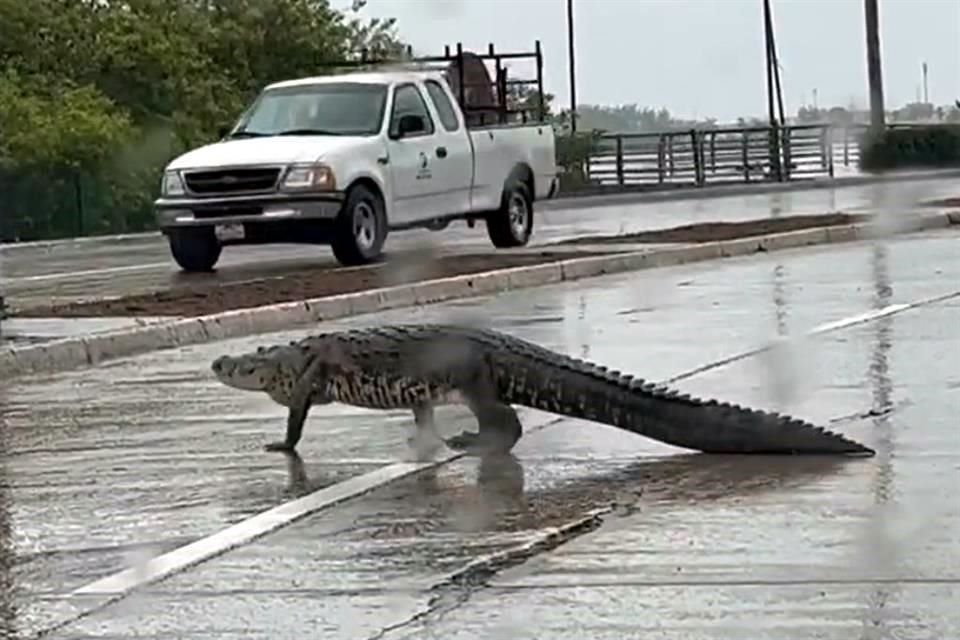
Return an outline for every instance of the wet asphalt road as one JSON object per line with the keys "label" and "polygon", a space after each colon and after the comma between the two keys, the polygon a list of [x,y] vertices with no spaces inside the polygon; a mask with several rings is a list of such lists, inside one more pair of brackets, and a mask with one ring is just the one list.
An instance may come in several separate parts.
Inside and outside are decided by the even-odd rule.
{"label": "wet asphalt road", "polygon": [[[608,427],[569,420],[525,436],[515,449],[516,463],[482,468],[466,458],[320,513],[104,607],[52,634],[51,638],[623,638],[636,634],[665,639],[944,638],[960,635],[960,500],[960,442],[954,412],[960,398],[960,375],[948,356],[960,348],[956,299],[815,338],[783,353],[749,358],[681,382],[683,390],[801,415],[877,448],[877,457],[864,460],[711,457],[692,454]],[[92,369],[20,382],[7,388],[0,489],[0,524],[7,522],[11,534],[0,538],[0,558],[12,565],[13,587],[0,593],[0,622],[23,632],[90,610],[100,600],[65,599],[62,594],[147,556],[171,550],[294,497],[402,459],[410,416],[339,407],[312,411],[300,449],[303,465],[260,449],[283,432],[284,413],[264,397],[219,387],[207,372],[214,356],[303,335],[288,332],[141,356]],[[491,325],[547,346],[662,380],[786,334],[883,306],[953,291],[960,279],[956,232],[935,232],[896,239],[879,248],[863,243],[647,271],[325,324],[329,327],[430,319],[488,318]],[[501,551],[604,505],[615,509],[599,529],[490,578],[490,586],[472,591],[435,586],[480,554]],[[462,410],[441,412],[445,435],[471,426]],[[550,421],[548,415],[525,411],[526,428]]]}
{"label": "wet asphalt road", "polygon": [[[160,235],[122,240],[98,240],[34,247],[17,245],[0,247],[0,286],[10,302],[36,304],[118,296],[136,292],[180,286],[212,277],[220,281],[242,281],[276,275],[296,267],[335,265],[328,247],[303,245],[272,245],[257,247],[231,247],[225,250],[216,274],[182,274],[170,257],[166,242]],[[957,179],[940,179],[788,192],[705,198],[675,201],[589,206],[551,202],[550,207],[539,211],[533,246],[586,235],[605,235],[671,227],[696,222],[746,220],[780,215],[822,213],[840,210],[850,213],[874,211],[878,195],[900,214],[914,208],[918,201],[957,194]],[[484,252],[492,250],[483,225],[470,229],[463,223],[455,223],[442,232],[415,231],[393,234],[385,246],[389,257],[414,257],[440,252]]]}

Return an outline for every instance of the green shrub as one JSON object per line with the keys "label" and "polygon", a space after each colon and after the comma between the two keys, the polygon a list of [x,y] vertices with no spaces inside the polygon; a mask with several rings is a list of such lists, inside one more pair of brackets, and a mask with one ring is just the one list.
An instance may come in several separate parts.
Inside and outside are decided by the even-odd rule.
{"label": "green shrub", "polygon": [[874,171],[908,168],[960,166],[960,126],[939,124],[904,127],[895,127],[884,130],[879,136],[873,136],[869,132],[864,134],[859,163],[861,170]]}
{"label": "green shrub", "polygon": [[574,191],[589,185],[586,176],[586,163],[600,135],[600,131],[579,132],[575,134],[566,131],[557,133],[555,145],[556,149],[556,162],[560,176],[560,188],[562,192]]}

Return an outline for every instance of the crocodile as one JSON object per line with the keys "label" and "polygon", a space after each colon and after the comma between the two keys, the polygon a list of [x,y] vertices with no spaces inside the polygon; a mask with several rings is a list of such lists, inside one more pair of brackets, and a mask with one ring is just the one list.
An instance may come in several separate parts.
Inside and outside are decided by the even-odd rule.
{"label": "crocodile", "polygon": [[[299,442],[310,406],[338,403],[374,409],[411,409],[417,436],[427,435],[469,455],[508,453],[522,436],[522,426],[513,404],[569,417],[606,424],[675,446],[716,454],[820,454],[875,455],[871,448],[798,418],[711,399],[701,399],[680,391],[554,351],[525,340],[490,329],[448,324],[400,324],[322,333],[236,355],[222,355],[210,363],[217,380],[232,388],[264,393],[288,410],[285,440],[266,444],[269,451],[293,451]],[[434,407],[446,404],[465,404],[477,419],[478,428],[443,440],[435,432]]]}

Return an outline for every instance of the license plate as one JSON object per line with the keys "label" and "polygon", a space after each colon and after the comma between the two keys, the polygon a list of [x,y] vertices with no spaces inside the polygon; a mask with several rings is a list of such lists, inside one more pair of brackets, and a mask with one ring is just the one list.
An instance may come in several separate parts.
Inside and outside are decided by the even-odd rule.
{"label": "license plate", "polygon": [[244,226],[241,224],[225,224],[221,225],[215,225],[215,234],[218,239],[222,241],[237,240],[242,240],[245,236]]}

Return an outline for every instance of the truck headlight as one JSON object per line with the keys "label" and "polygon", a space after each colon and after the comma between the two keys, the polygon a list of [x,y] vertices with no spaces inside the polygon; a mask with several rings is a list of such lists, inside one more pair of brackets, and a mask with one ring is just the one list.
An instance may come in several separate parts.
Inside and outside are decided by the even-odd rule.
{"label": "truck headlight", "polygon": [[295,191],[309,190],[328,191],[336,189],[336,180],[332,169],[328,165],[318,163],[306,165],[294,165],[286,173],[281,186],[282,190]]}
{"label": "truck headlight", "polygon": [[161,186],[161,194],[164,196],[180,196],[185,194],[185,188],[182,179],[177,171],[166,171],[163,176]]}

